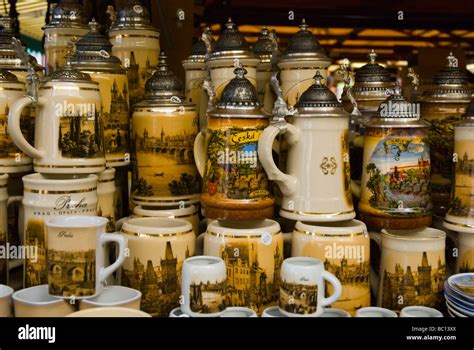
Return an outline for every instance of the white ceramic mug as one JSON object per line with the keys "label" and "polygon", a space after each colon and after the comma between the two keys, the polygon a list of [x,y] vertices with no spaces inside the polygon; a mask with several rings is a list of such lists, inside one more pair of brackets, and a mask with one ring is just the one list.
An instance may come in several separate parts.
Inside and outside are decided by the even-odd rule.
{"label": "white ceramic mug", "polygon": [[79,310],[83,310],[92,308],[103,307],[126,307],[139,310],[142,293],[138,290],[122,286],[114,285],[105,287],[101,294],[99,294],[94,297],[86,299],[82,299],[80,302]]}
{"label": "white ceramic mug", "polygon": [[[127,240],[120,234],[106,233],[107,219],[96,216],[89,217],[79,216],[65,216],[49,219],[46,223],[48,241],[47,256],[49,293],[56,297],[80,299],[93,297],[103,292],[106,279],[124,263],[127,246]],[[107,243],[118,243],[117,258],[113,265],[105,266],[105,252]]]}
{"label": "white ceramic mug", "polygon": [[19,290],[12,295],[14,306],[14,311],[15,317],[63,317],[75,311],[75,305],[69,301],[49,295],[48,290],[48,285],[46,284]]}
{"label": "white ceramic mug", "polygon": [[12,288],[6,285],[0,284],[0,317],[11,317],[12,315],[12,303],[11,299],[13,292],[14,292]]}
{"label": "white ceramic mug", "polygon": [[131,317],[135,318],[136,317],[150,317],[152,316],[140,310],[137,310],[126,307],[99,307],[78,311],[70,314],[66,317],[98,317],[102,318],[109,317],[127,317],[127,318]]}
{"label": "white ceramic mug", "polygon": [[443,317],[443,315],[440,311],[436,309],[423,306],[409,306],[404,308],[403,308],[400,313],[400,317]]}
{"label": "white ceramic mug", "polygon": [[243,307],[227,307],[224,312],[220,317],[233,317],[231,318],[239,317],[237,318],[246,317],[258,317],[256,312],[253,310],[249,308]]}
{"label": "white ceramic mug", "polygon": [[398,317],[396,313],[393,311],[385,308],[377,307],[366,307],[358,310],[357,310],[355,318],[356,317]]}
{"label": "white ceramic mug", "polygon": [[[281,269],[281,277],[279,307],[281,312],[286,315],[292,317],[316,317],[321,315],[324,311],[324,307],[330,305],[336,301],[341,294],[342,288],[341,284],[337,278],[332,274],[324,270],[324,264],[319,260],[314,258],[304,257],[292,257],[284,260]],[[325,297],[325,282],[331,283],[335,291],[329,297]]]}
{"label": "white ceramic mug", "polygon": [[327,317],[331,318],[344,317],[351,317],[351,315],[348,311],[340,309],[332,308],[326,308],[323,313],[318,317]]}
{"label": "white ceramic mug", "polygon": [[279,306],[273,306],[265,309],[264,310],[262,313],[261,317],[269,318],[278,317],[288,317],[287,315],[283,314],[280,310]]}
{"label": "white ceramic mug", "polygon": [[197,256],[185,260],[183,265],[182,272],[181,298],[182,298],[181,308],[182,312],[193,317],[216,317],[222,315],[225,309],[225,301],[226,280],[227,276],[225,263],[221,258],[210,256]]}

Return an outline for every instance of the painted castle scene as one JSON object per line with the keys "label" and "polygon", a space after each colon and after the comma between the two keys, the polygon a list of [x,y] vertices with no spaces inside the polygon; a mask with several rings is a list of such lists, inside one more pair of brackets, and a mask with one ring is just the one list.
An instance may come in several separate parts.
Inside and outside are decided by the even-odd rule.
{"label": "painted castle scene", "polygon": [[286,311],[295,314],[311,314],[316,312],[317,308],[318,285],[304,285],[285,281],[281,281],[280,291],[279,306]]}
{"label": "painted castle scene", "polygon": [[424,214],[427,210],[431,209],[430,190],[430,160],[429,149],[420,139],[415,140],[399,137],[387,137],[376,146],[365,169],[368,180],[366,185],[371,194],[369,201],[370,205],[376,209],[393,209],[394,211],[405,210],[402,208],[411,208],[412,210],[408,213],[413,215]]}
{"label": "painted castle scene", "polygon": [[197,283],[193,282],[190,286],[190,308],[192,312],[197,313],[209,314],[210,313],[217,313],[223,311],[227,306],[225,298],[226,294],[226,280],[221,281],[210,281]]}
{"label": "painted castle scene", "polygon": [[136,183],[133,190],[135,195],[147,197],[156,196],[179,196],[200,193],[201,189],[200,179],[194,164],[193,146],[196,135],[196,129],[193,125],[194,116],[190,114],[181,116],[186,126],[183,129],[183,124],[176,121],[175,117],[164,116],[159,118],[159,127],[152,129],[147,116],[133,116],[134,144],[136,152]]}
{"label": "painted castle scene", "polygon": [[465,217],[470,216],[474,217],[474,194],[473,190],[474,186],[474,142],[462,141],[458,141],[456,144],[456,152],[459,157],[456,166],[455,178],[454,199],[451,203],[449,211],[450,215]]}
{"label": "painted castle scene", "polygon": [[443,298],[443,289],[446,273],[446,267],[438,253],[430,253],[424,252],[416,258],[412,257],[413,265],[407,265],[405,269],[400,263],[394,263],[393,266],[387,266],[390,270],[384,269],[382,279],[382,292],[381,307],[400,311],[403,307],[413,305],[422,305],[434,308],[438,308]]}
{"label": "painted castle scene", "polygon": [[37,258],[35,262],[31,259],[25,259],[25,265],[24,269],[25,273],[25,288],[48,283],[46,252],[46,233],[44,220],[40,219],[29,219],[25,231],[25,246],[33,246],[37,247]]}
{"label": "painted castle scene", "polygon": [[90,113],[77,113],[77,115],[70,115],[67,113],[60,118],[60,124],[58,146],[62,156],[66,158],[99,158],[104,156],[103,145],[103,126],[101,120],[99,111],[94,110]]}
{"label": "painted castle scene", "polygon": [[[145,82],[151,77],[155,69],[150,63],[149,57],[145,55],[136,55],[134,51],[131,51],[130,62],[129,66],[127,67],[127,71],[128,81],[130,93],[130,105],[132,106],[137,103],[143,99],[143,90],[140,89],[140,86],[145,86]],[[144,65],[144,67],[140,68],[140,64],[137,61],[137,57],[141,59],[146,58]]]}
{"label": "painted castle scene", "polygon": [[250,307],[260,314],[268,306],[276,305],[278,299],[280,275],[280,268],[283,261],[283,247],[278,241],[270,246],[263,248],[263,244],[259,247],[257,242],[251,242],[239,243],[238,239],[232,242],[227,242],[220,246],[220,254],[226,265],[227,269],[227,290],[226,295],[227,305],[236,306],[243,306]]}
{"label": "painted castle scene", "polygon": [[[178,249],[176,245],[172,245],[170,241],[166,242],[165,248],[162,244],[151,244],[148,242],[138,242],[135,240],[129,240],[129,248],[132,255],[125,260],[121,274],[121,284],[142,291],[141,309],[155,317],[166,317],[172,309],[179,306],[179,299],[181,292],[181,271],[184,260],[191,256],[190,247]],[[156,257],[156,259],[150,259],[150,257]]]}

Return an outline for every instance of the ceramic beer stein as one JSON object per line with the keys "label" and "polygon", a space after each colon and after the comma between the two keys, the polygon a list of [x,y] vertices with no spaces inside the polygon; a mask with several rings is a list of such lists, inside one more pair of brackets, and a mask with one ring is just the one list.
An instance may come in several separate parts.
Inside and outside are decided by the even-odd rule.
{"label": "ceramic beer stein", "polygon": [[145,82],[150,78],[158,63],[158,56],[160,52],[159,32],[150,22],[150,15],[146,6],[144,6],[137,0],[125,0],[123,7],[119,8],[116,18],[112,17],[112,25],[108,32],[108,36],[112,45],[112,54],[120,59],[127,71],[128,75],[130,105],[133,105],[143,99],[145,92]]}
{"label": "ceramic beer stein", "polygon": [[58,216],[73,215],[95,216],[97,212],[97,185],[98,177],[93,175],[68,179],[48,178],[40,174],[31,174],[23,177],[24,191],[23,201],[24,223],[24,245],[35,248],[33,254],[25,259],[24,268],[25,279],[24,283],[26,287],[34,286],[47,283],[47,267],[46,259],[47,241],[45,221],[50,218]]}
{"label": "ceramic beer stein", "polygon": [[[290,317],[316,317],[322,315],[325,307],[330,305],[337,301],[341,293],[342,288],[338,279],[331,273],[325,270],[323,263],[318,259],[306,257],[293,257],[284,260],[281,269],[281,279],[279,305],[280,312]],[[329,297],[325,297],[325,282],[330,283],[333,287],[334,291]]]}
{"label": "ceramic beer stein", "polygon": [[145,218],[133,218],[124,222],[120,232],[128,240],[129,254],[126,258],[121,271],[121,285],[142,291],[141,309],[153,316],[164,317],[168,315],[173,308],[179,306],[181,291],[181,280],[183,263],[186,258],[194,255],[195,243],[195,235],[190,223],[180,219],[157,218],[149,217]]}
{"label": "ceramic beer stein", "polygon": [[226,302],[227,278],[225,262],[220,258],[212,256],[197,256],[195,257],[187,258],[184,262],[182,270],[182,282],[181,293],[183,300],[181,304],[181,312],[192,317],[215,317],[223,315],[226,307]]}
{"label": "ceramic beer stein", "polygon": [[272,220],[250,221],[219,221],[215,220],[209,224],[206,233],[198,237],[198,242],[202,237],[204,241],[204,255],[216,256],[223,259],[227,267],[227,291],[228,306],[245,306],[253,309],[260,314],[266,307],[275,305],[278,297],[280,267],[283,260],[283,237],[279,224]]}
{"label": "ceramic beer stein", "polygon": [[[291,220],[318,221],[338,221],[351,219],[355,217],[355,212],[353,208],[350,175],[348,136],[348,114],[337,100],[336,96],[321,82],[322,76],[316,72],[315,83],[304,92],[297,104],[298,112],[293,116],[288,117],[288,124],[284,119],[267,127],[261,136],[259,144],[259,152],[260,160],[270,180],[275,181],[283,194],[280,215]],[[283,173],[277,166],[273,160],[272,147],[276,137],[283,132],[288,142],[288,148],[287,174]]]}
{"label": "ceramic beer stein", "polygon": [[106,170],[98,174],[97,195],[98,199],[97,206],[97,215],[108,219],[106,227],[106,232],[115,232],[115,193],[116,189],[115,182],[115,168],[107,168]]}
{"label": "ceramic beer stein", "polygon": [[61,0],[57,6],[53,10],[50,22],[43,27],[45,38],[44,44],[46,59],[46,66],[47,76],[55,71],[60,69],[65,65],[66,61],[64,57],[71,44],[79,39],[87,33],[87,18],[82,5],[76,0]]}
{"label": "ceramic beer stein", "polygon": [[[291,238],[291,257],[298,257],[303,256],[317,258],[323,262],[325,270],[335,275],[342,284],[342,292],[340,298],[331,306],[345,310],[354,315],[358,308],[370,306],[370,284],[369,280],[370,264],[370,239],[365,224],[357,220],[349,220],[340,222],[316,224],[297,222]],[[328,287],[327,293],[332,294],[332,288]]]}
{"label": "ceramic beer stein", "polygon": [[[16,147],[8,133],[8,116],[11,104],[25,95],[26,91],[24,83],[19,81],[15,75],[5,70],[0,70],[0,173],[24,173],[32,170],[32,160]],[[34,127],[32,118],[31,120],[29,110],[25,110],[25,112],[22,116],[20,122],[20,129],[28,140],[32,133],[31,131]]]}
{"label": "ceramic beer stein", "polygon": [[254,86],[245,77],[246,69],[240,67],[233,70],[236,76],[224,89],[220,100],[214,109],[209,112],[207,129],[199,133],[194,144],[194,154],[197,167],[203,179],[202,196],[203,214],[208,218],[220,220],[257,220],[272,217],[274,200],[270,190],[268,178],[259,160],[257,149],[260,136],[269,121],[267,116],[262,112]]}
{"label": "ceramic beer stein", "polygon": [[462,232],[447,232],[449,238],[453,239],[455,243],[455,250],[453,250],[453,255],[455,259],[454,273],[463,273],[474,272],[474,233]]}
{"label": "ceramic beer stein", "polygon": [[274,102],[274,98],[270,86],[270,80],[273,73],[279,69],[274,62],[276,62],[279,51],[278,48],[278,44],[275,33],[270,31],[264,26],[262,28],[258,39],[252,47],[253,53],[260,58],[260,62],[257,65],[257,91],[259,102],[262,106],[265,113],[270,114],[272,113]]}
{"label": "ceramic beer stein", "polygon": [[104,142],[106,162],[108,167],[113,167],[126,166],[130,164],[130,143],[129,110],[128,99],[129,95],[128,82],[126,70],[122,68],[120,60],[111,54],[112,50],[112,45],[98,30],[98,24],[94,19],[89,24],[90,32],[77,42],[75,46],[75,55],[72,62],[73,67],[90,75],[91,79],[99,84],[100,95],[101,97],[102,114],[104,122]]}
{"label": "ceramic beer stein", "polygon": [[454,146],[453,161],[455,161],[455,172],[452,185],[452,194],[450,206],[445,217],[444,226],[449,229],[457,232],[474,233],[474,104],[472,101],[466,113],[459,122],[454,124]]}
{"label": "ceramic beer stein", "polygon": [[225,87],[234,77],[234,69],[237,63],[241,65],[247,70],[247,78],[256,89],[257,81],[257,65],[260,59],[253,54],[243,34],[239,32],[236,24],[229,18],[225,24],[222,32],[219,38],[214,45],[211,53],[209,57],[206,61],[206,66],[209,71],[216,98],[219,99]]}
{"label": "ceramic beer stein", "polygon": [[[378,115],[373,117],[366,125],[364,140],[364,155],[362,181],[359,208],[361,220],[366,223],[369,229],[379,230],[383,228],[408,229],[429,226],[432,220],[431,214],[432,206],[430,194],[430,148],[425,142],[427,134],[427,124],[420,119],[419,106],[415,103],[410,103],[402,97],[400,87],[396,86],[393,94],[380,105]],[[355,193],[359,194],[359,188],[353,183]]]}
{"label": "ceramic beer stein", "polygon": [[[427,135],[428,143],[432,155],[431,172],[433,210],[436,215],[445,215],[448,208],[450,195],[452,188],[453,168],[454,134],[453,123],[457,122],[465,112],[472,98],[472,91],[469,86],[469,79],[466,69],[459,67],[457,58],[451,54],[447,58],[448,63],[433,79],[432,86],[423,92],[419,99],[422,118],[429,123],[429,130]],[[459,157],[464,156],[460,153]]]}
{"label": "ceramic beer stein", "polygon": [[[99,295],[103,292],[108,277],[123,264],[127,247],[127,239],[121,235],[114,233],[106,233],[107,219],[99,216],[64,216],[51,218],[46,221],[47,240],[48,244],[46,252],[48,271],[49,294],[57,297],[78,299],[89,298]],[[117,243],[117,258],[113,264],[105,265],[105,254],[108,250],[107,243]]]}
{"label": "ceramic beer stein", "polygon": [[198,202],[200,197],[200,179],[194,162],[193,143],[198,131],[198,118],[195,110],[195,106],[186,102],[182,90],[182,83],[174,73],[170,71],[164,53],[161,53],[158,69],[152,77],[147,81],[145,99],[134,106],[132,119],[134,158],[135,159],[131,199],[133,203],[145,206],[168,206],[181,204],[186,205]]}
{"label": "ceramic beer stein", "polygon": [[376,287],[376,281],[373,281],[377,296],[377,306],[390,309],[398,312],[406,306],[421,305],[439,309],[444,302],[443,287],[446,276],[445,247],[446,233],[440,230],[431,228],[423,228],[410,230],[382,230],[381,234],[377,232],[370,232],[370,237],[375,240],[381,250],[378,287]]}
{"label": "ceramic beer stein", "polygon": [[316,37],[312,33],[309,29],[309,27],[303,18],[300,26],[300,30],[289,40],[287,51],[280,58],[277,65],[280,69],[280,79],[283,98],[288,105],[293,106],[298,102],[299,98],[313,83],[313,78],[318,71],[324,79],[327,75],[327,68],[331,63],[331,59],[326,56]]}
{"label": "ceramic beer stein", "polygon": [[[104,139],[101,99],[97,82],[92,81],[89,75],[72,68],[70,54],[64,68],[51,74],[39,87],[38,98],[27,95],[13,103],[10,109],[8,127],[9,133],[17,147],[34,159],[34,171],[46,174],[82,174],[97,173],[105,170]],[[30,105],[36,106],[35,139],[35,148],[28,142],[21,132],[20,119],[24,109]]]}

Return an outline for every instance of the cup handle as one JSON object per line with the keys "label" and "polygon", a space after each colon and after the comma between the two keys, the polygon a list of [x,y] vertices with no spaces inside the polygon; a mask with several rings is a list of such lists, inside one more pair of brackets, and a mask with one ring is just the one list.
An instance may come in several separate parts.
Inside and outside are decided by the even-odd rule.
{"label": "cup handle", "polygon": [[32,158],[39,159],[44,157],[44,152],[37,149],[32,146],[25,138],[21,131],[20,125],[20,121],[23,109],[29,105],[35,102],[34,98],[30,96],[24,96],[12,104],[10,110],[8,117],[8,132],[16,146],[26,154]]}
{"label": "cup handle", "polygon": [[101,236],[100,242],[105,252],[105,244],[113,242],[118,244],[118,251],[119,253],[117,258],[113,264],[108,266],[101,269],[99,275],[99,282],[104,283],[109,276],[122,265],[125,259],[125,250],[128,246],[126,238],[121,235],[117,233],[108,233]]}
{"label": "cup handle", "polygon": [[194,142],[194,157],[197,169],[202,178],[203,176],[204,178],[205,166],[206,162],[205,141],[205,136],[203,131],[200,131],[196,137],[195,141]]}
{"label": "cup handle", "polygon": [[132,217],[124,217],[118,220],[116,220],[115,225],[115,230],[116,232],[120,231],[123,225],[123,224],[125,221],[130,219]]}
{"label": "cup handle", "polygon": [[[374,293],[374,295],[378,295],[378,283],[380,279],[379,275],[376,272],[372,266],[370,268],[370,285],[371,289]],[[369,231],[369,235],[370,239],[374,241],[377,245],[381,253],[382,249],[382,237],[380,233],[378,232]]]}
{"label": "cup handle", "polygon": [[332,295],[328,297],[324,297],[321,301],[321,304],[323,307],[328,306],[332,304],[338,300],[341,294],[342,290],[342,286],[340,282],[334,275],[327,271],[323,271],[322,274],[322,278],[326,281],[333,285],[334,290]]}
{"label": "cup handle", "polygon": [[277,183],[277,184],[284,195],[289,196],[293,194],[296,190],[297,183],[297,179],[293,176],[284,173],[278,168],[273,159],[272,150],[275,138],[284,131],[289,145],[295,144],[298,140],[299,136],[299,131],[296,127],[289,123],[285,123],[284,128],[274,125],[270,125],[264,130],[259,139],[258,146],[258,155],[261,163],[266,172],[269,179]]}

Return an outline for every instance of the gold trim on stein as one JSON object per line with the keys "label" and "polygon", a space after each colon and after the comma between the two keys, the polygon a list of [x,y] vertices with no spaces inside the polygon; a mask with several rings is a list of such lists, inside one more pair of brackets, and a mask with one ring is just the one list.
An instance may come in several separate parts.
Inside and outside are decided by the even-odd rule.
{"label": "gold trim on stein", "polygon": [[288,210],[284,208],[279,209],[282,211],[283,211],[296,214],[299,215],[338,215],[342,215],[349,214],[354,212],[354,210],[344,212],[326,213],[315,213],[299,211],[294,211]]}
{"label": "gold trim on stein", "polygon": [[474,228],[474,225],[464,224],[457,223],[449,221],[445,219],[444,221],[448,224],[461,227]]}
{"label": "gold trim on stein", "polygon": [[60,165],[56,165],[38,164],[34,164],[34,167],[43,168],[89,168],[100,167],[100,168],[104,167],[104,164],[100,164],[82,165],[63,165],[65,166]]}
{"label": "gold trim on stein", "polygon": [[[219,233],[214,232],[210,231],[206,231],[206,233],[217,237],[228,238],[243,238],[247,239],[252,238],[260,238],[262,235],[262,233],[255,234],[251,235],[235,235]],[[277,235],[281,233],[282,232],[281,230],[279,231],[271,234],[273,235]]]}
{"label": "gold trim on stein", "polygon": [[312,232],[301,230],[295,228],[294,231],[299,233],[313,236],[322,237],[330,237],[334,238],[343,237],[355,237],[363,235],[367,234],[365,232],[351,233],[345,234],[341,234],[333,233],[335,234],[322,233]]}
{"label": "gold trim on stein", "polygon": [[42,190],[38,190],[34,189],[24,188],[24,192],[40,194],[68,194],[83,193],[95,191],[98,189],[95,187],[93,188],[79,190],[75,190],[71,191],[71,190],[58,191]]}
{"label": "gold trim on stein", "polygon": [[200,195],[195,196],[197,197],[192,197],[190,200],[189,198],[183,199],[171,199],[167,200],[151,199],[142,199],[142,198],[138,196],[134,196],[136,197],[131,201],[141,202],[154,203],[176,203],[193,201],[197,200],[199,203],[199,197]]}
{"label": "gold trim on stein", "polygon": [[[305,70],[314,69],[321,70],[325,70],[328,68],[318,67],[310,67],[304,66],[306,67],[296,67],[284,68],[280,68],[280,71],[282,71],[289,70],[287,71],[294,70]],[[325,78],[324,79],[325,81]]]}
{"label": "gold trim on stein", "polygon": [[39,89],[47,90],[51,89],[56,90],[75,90],[92,91],[99,91],[99,89],[97,88],[89,88],[74,86],[44,86],[46,87],[42,87]]}
{"label": "gold trim on stein", "polygon": [[142,237],[156,238],[165,237],[179,236],[188,234],[193,232],[193,229],[183,232],[179,232],[164,234],[166,233],[155,234],[151,234],[136,232],[134,232],[122,229],[120,232],[121,233],[133,236]]}
{"label": "gold trim on stein", "polygon": [[159,36],[146,35],[136,34],[124,34],[110,35],[109,33],[109,37],[111,40],[113,39],[130,38],[136,37],[139,38],[148,38],[155,39],[159,40]]}

